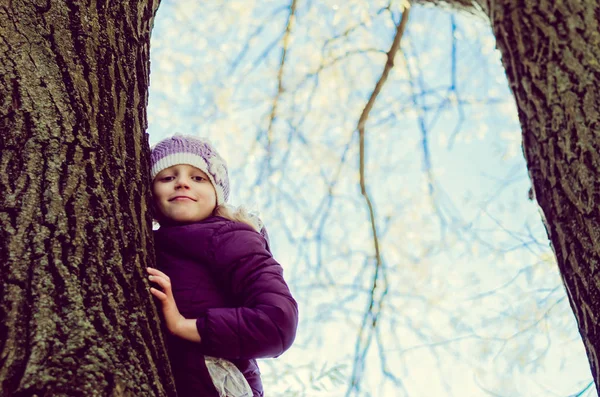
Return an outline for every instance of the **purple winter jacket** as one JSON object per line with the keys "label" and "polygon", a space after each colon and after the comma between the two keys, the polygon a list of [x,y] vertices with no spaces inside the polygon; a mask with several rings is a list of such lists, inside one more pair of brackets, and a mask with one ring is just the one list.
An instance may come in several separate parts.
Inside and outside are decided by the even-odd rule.
{"label": "purple winter jacket", "polygon": [[186,318],[195,318],[201,342],[196,343],[172,336],[168,336],[168,350],[179,396],[218,396],[205,364],[204,355],[227,359],[237,366],[244,375],[256,396],[264,395],[256,358],[278,357],[291,346],[295,337],[298,320],[298,308],[283,277],[283,269],[273,258],[264,238],[248,225],[212,215],[205,220],[191,224],[172,226],[161,226],[154,234],[158,267],[170,277],[175,301],[181,314]]}

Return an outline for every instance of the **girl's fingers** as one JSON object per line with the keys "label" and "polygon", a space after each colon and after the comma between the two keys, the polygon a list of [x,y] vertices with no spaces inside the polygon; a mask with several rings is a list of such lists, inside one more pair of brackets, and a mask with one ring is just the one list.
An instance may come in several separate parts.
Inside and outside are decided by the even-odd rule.
{"label": "girl's fingers", "polygon": [[166,304],[172,297],[171,283],[169,277],[165,274],[157,269],[151,268],[147,268],[147,272],[149,273],[149,280],[154,283],[161,287],[162,291],[156,288],[152,287],[150,288],[150,292],[164,304]]}
{"label": "girl's fingers", "polygon": [[171,285],[170,280],[160,277],[154,276],[150,276],[149,279],[150,281],[155,283],[162,287],[162,288],[166,290],[170,290],[171,289]]}
{"label": "girl's fingers", "polygon": [[147,270],[148,273],[152,275],[163,277],[167,279],[168,280],[170,280],[168,276],[164,273],[154,268],[148,267]]}
{"label": "girl's fingers", "polygon": [[162,301],[164,301],[168,298],[166,294],[160,291],[155,288],[150,288],[150,292],[157,298]]}
{"label": "girl's fingers", "polygon": [[159,289],[153,288],[156,290],[160,292],[161,296],[154,294],[157,297],[164,303],[168,300],[173,298],[170,281],[166,280],[163,278],[155,276],[150,276],[151,282],[156,283],[160,288],[161,286],[162,291],[157,290]]}

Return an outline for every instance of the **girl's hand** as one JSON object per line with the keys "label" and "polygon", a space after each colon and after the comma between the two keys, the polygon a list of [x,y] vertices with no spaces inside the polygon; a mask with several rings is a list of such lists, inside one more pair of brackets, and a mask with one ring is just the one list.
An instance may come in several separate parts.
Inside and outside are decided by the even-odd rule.
{"label": "girl's hand", "polygon": [[153,268],[146,268],[149,275],[149,280],[162,288],[162,291],[152,287],[149,291],[162,302],[162,309],[167,328],[172,334],[188,340],[200,342],[200,337],[196,327],[195,320],[187,320],[181,315],[178,309],[173,296],[172,291],[170,278],[162,272]]}

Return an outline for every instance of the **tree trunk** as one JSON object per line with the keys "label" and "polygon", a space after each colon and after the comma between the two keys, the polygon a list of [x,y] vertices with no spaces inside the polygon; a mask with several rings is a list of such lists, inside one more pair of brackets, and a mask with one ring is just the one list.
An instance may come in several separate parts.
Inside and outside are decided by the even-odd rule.
{"label": "tree trunk", "polygon": [[154,263],[151,223],[148,213],[149,147],[145,132],[149,76],[149,41],[154,16],[160,0],[81,1],[67,0],[5,0],[0,3],[0,387],[2,396],[59,395],[109,396],[114,395],[157,396],[174,394],[174,388],[155,307],[149,293],[144,268]]}
{"label": "tree trunk", "polygon": [[[506,71],[509,83],[516,100],[523,136],[523,148],[536,198],[542,210],[545,224],[588,357],[597,389],[600,394],[600,124],[600,3],[596,0],[478,0],[475,9],[483,10],[489,16]],[[465,6],[468,0],[448,0],[452,5]],[[421,2],[439,3],[438,0],[422,0]]]}

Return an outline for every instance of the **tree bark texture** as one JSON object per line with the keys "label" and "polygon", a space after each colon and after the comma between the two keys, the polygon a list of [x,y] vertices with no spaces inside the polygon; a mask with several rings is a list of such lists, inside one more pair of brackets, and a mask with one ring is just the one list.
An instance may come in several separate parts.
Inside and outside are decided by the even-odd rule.
{"label": "tree bark texture", "polygon": [[148,213],[149,159],[146,113],[149,78],[149,46],[151,27],[160,0],[81,1],[69,0],[1,0],[0,11],[0,396],[118,395],[155,396],[175,394],[155,305],[150,295],[144,267],[154,264],[151,223]]}
{"label": "tree bark texture", "polygon": [[[545,224],[588,357],[596,387],[600,394],[600,118],[600,3],[596,0],[473,0],[474,10],[483,10],[488,14],[502,57],[509,83],[516,100],[523,136],[523,149],[533,186],[533,191],[542,211]],[[468,0],[447,0],[448,5],[465,6]],[[424,0],[420,2],[439,3],[439,0]]]}

